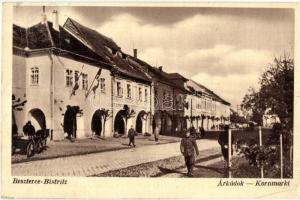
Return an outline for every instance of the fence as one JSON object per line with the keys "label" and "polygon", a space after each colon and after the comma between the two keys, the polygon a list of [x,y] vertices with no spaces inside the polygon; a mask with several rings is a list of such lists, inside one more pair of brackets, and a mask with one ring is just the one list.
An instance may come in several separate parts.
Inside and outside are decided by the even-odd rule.
{"label": "fence", "polygon": [[[228,177],[231,178],[232,176],[232,153],[231,155],[232,149],[232,129],[229,129],[228,134],[228,162],[229,160],[227,167],[228,165],[228,170],[227,168],[228,173]],[[280,178],[283,178],[283,146],[282,137],[282,133],[281,133],[279,138],[280,154]],[[259,138],[259,146],[261,147],[263,146],[263,142],[262,131],[261,127],[259,125],[259,132],[258,130]],[[264,178],[264,170],[263,165],[261,165],[260,170],[261,178]]]}

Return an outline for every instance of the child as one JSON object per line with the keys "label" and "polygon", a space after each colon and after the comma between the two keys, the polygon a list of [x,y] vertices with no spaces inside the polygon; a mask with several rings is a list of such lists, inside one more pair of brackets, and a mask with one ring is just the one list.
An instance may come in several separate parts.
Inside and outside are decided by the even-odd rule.
{"label": "child", "polygon": [[190,132],[188,131],[184,131],[184,136],[181,141],[180,148],[181,152],[185,158],[185,162],[187,167],[188,173],[187,171],[187,176],[192,177],[193,175],[193,169],[195,161],[195,151],[198,157],[199,153],[199,152],[196,141],[191,137],[190,136]]}
{"label": "child", "polygon": [[128,132],[129,142],[128,146],[132,146],[130,145],[132,144],[134,148],[136,146],[134,141],[135,139],[135,137],[137,134],[133,127],[132,125]]}

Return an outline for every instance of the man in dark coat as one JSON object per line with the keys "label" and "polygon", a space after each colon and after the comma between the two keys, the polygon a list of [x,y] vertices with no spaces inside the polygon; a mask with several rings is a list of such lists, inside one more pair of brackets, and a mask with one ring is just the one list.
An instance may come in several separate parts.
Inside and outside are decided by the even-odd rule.
{"label": "man in dark coat", "polygon": [[[227,125],[224,126],[224,131],[223,131],[219,134],[218,143],[220,144],[222,153],[225,163],[224,167],[226,168],[228,165],[229,160],[228,159],[229,148],[228,144],[228,140],[229,126]],[[233,144],[234,139],[232,134],[231,140],[231,144]],[[232,147],[231,149],[231,155],[233,152]]]}
{"label": "man in dark coat", "polygon": [[134,148],[135,146],[134,140],[136,135],[136,131],[134,129],[132,125],[128,132],[129,142],[128,146],[132,146],[130,145],[132,144]]}
{"label": "man in dark coat", "polygon": [[188,172],[187,171],[187,176],[192,177],[193,175],[193,169],[195,161],[195,152],[198,157],[199,153],[199,152],[197,144],[195,139],[191,137],[190,136],[190,131],[186,131],[185,129],[184,134],[184,136],[181,141],[180,148],[181,152],[185,158],[185,162]]}
{"label": "man in dark coat", "polygon": [[35,134],[35,129],[33,125],[32,126],[31,121],[29,121],[26,123],[27,124],[23,126],[23,130],[24,134],[30,136],[34,136]]}
{"label": "man in dark coat", "polygon": [[[67,105],[67,109],[64,116],[64,133],[65,131],[68,135],[68,137],[66,138],[70,139],[72,138],[74,130],[74,112],[70,105]],[[76,118],[76,115],[75,116]]]}

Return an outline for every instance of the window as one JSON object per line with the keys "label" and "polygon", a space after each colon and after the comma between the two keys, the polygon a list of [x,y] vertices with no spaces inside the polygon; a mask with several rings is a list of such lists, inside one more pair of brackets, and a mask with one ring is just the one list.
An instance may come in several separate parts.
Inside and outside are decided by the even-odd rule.
{"label": "window", "polygon": [[149,90],[145,89],[145,102],[149,101],[148,100],[148,91]]}
{"label": "window", "polygon": [[39,69],[38,67],[35,67],[31,68],[31,74],[30,78],[31,76],[31,82],[30,80],[31,85],[38,85],[39,83]]}
{"label": "window", "polygon": [[82,89],[84,90],[88,90],[88,75],[86,74],[82,74]]}
{"label": "window", "polygon": [[74,71],[74,79],[75,87],[77,85],[79,88],[79,79],[81,75],[82,74],[78,72],[80,71],[75,70],[77,71]]}
{"label": "window", "polygon": [[72,87],[73,85],[73,71],[69,69],[66,69],[66,86],[68,87]]}
{"label": "window", "polygon": [[118,81],[117,84],[117,96],[121,96],[120,97],[124,94],[123,93],[121,85],[121,82]]}
{"label": "window", "polygon": [[127,84],[127,98],[131,99],[131,85],[129,84]]}
{"label": "window", "polygon": [[105,78],[100,78],[100,87],[101,93],[105,93]]}
{"label": "window", "polygon": [[138,90],[139,92],[139,101],[142,101],[142,88],[140,86]]}

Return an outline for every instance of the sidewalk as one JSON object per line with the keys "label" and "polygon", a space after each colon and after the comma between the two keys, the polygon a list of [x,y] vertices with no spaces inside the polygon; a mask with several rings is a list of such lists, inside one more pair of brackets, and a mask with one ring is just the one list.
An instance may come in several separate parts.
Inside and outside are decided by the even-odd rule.
{"label": "sidewalk", "polygon": [[[138,148],[133,148],[116,151],[110,151],[106,152],[75,156],[66,157],[51,159],[28,162],[22,163],[12,164],[12,175],[15,176],[90,176],[110,171],[124,168],[141,164],[155,161],[181,155],[179,148],[179,142],[175,143],[169,143],[167,144],[142,146]],[[200,152],[209,149],[213,149],[217,152],[219,148],[217,141],[203,139],[197,141]]]}
{"label": "sidewalk", "polygon": [[[50,141],[47,145],[47,150],[39,154],[35,154],[33,157],[29,158],[24,154],[19,153],[15,153],[12,157],[12,164],[16,163],[32,161],[39,160],[50,159],[69,156],[82,155],[93,153],[97,153],[102,152],[119,150],[124,149],[128,149],[128,137],[112,138],[114,137],[108,137],[104,139],[98,138],[94,138],[78,139],[74,141],[76,142],[71,142],[67,139],[60,141]],[[153,136],[149,137],[145,136],[138,136],[134,139],[138,149],[140,146],[156,145]],[[160,135],[159,144],[164,144],[169,143],[176,142],[180,141],[180,138]]]}

